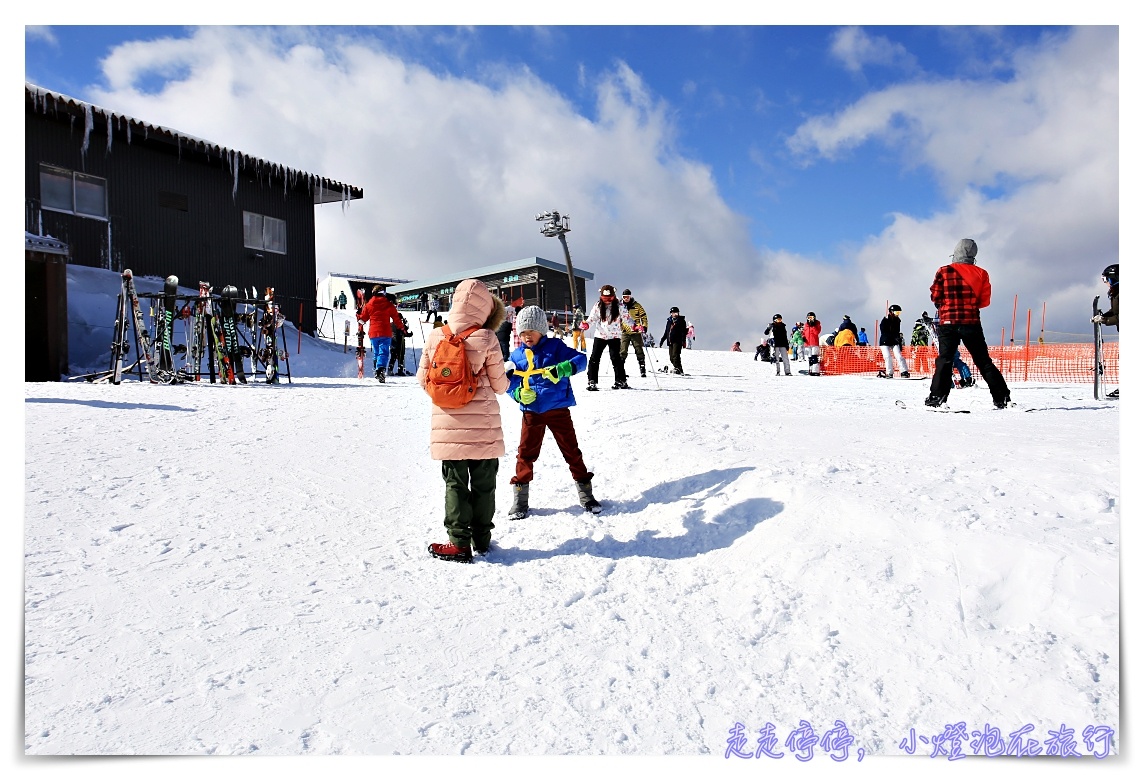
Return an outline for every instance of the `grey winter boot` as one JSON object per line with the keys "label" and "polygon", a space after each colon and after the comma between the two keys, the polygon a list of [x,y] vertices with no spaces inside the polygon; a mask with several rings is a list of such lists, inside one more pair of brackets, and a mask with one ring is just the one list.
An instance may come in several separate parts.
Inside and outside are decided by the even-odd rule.
{"label": "grey winter boot", "polygon": [[584,482],[576,482],[580,504],[586,510],[598,515],[602,510],[601,504],[594,498],[590,481]]}
{"label": "grey winter boot", "polygon": [[527,517],[529,509],[528,503],[529,489],[529,483],[520,483],[512,485],[514,496],[514,501],[508,512],[507,519],[514,520],[518,520]]}

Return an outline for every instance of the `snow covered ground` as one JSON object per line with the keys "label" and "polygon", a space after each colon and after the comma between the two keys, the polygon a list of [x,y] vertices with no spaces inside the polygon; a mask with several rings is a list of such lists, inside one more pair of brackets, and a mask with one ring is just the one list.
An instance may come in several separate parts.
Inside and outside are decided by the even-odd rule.
{"label": "snow covered ground", "polygon": [[[724,772],[836,766],[846,742],[822,743],[823,736],[853,736],[845,764],[887,767],[913,734],[917,757],[933,753],[936,736],[964,722],[963,753],[972,754],[972,732],[995,730],[1012,751],[1024,726],[1044,750],[1064,724],[1081,754],[1120,750],[1119,411],[1115,401],[1094,401],[1089,385],[1012,384],[1016,409],[993,411],[986,389],[955,390],[950,404],[972,414],[938,414],[922,408],[927,382],[777,376],[749,354],[692,350],[683,354],[690,377],[634,377],[635,390],[587,393],[580,375],[573,417],[604,513],[595,517],[580,510],[570,475],[550,437],[538,462],[530,518],[504,521],[521,415],[506,397],[494,552],[471,567],[433,560],[424,547],[443,539],[440,467],[428,457],[429,402],[413,378],[363,379],[339,344],[306,338],[291,359],[292,384],[247,386],[56,383],[24,384],[24,750],[27,754],[637,756],[709,757]],[[115,276],[75,269],[71,287],[74,370],[103,368],[97,331],[114,316]],[[753,757],[768,723],[784,758]],[[810,727],[817,738],[813,761],[789,737]],[[968,766],[942,757],[907,764],[928,772]],[[1112,729],[1112,744],[1085,746],[1088,726]],[[999,766],[977,760],[973,772]]]}

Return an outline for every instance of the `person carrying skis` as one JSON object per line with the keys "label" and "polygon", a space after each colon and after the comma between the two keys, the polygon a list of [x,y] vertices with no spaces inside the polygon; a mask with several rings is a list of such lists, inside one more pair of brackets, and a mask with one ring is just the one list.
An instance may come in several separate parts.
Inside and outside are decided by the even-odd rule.
{"label": "person carrying skis", "polygon": [[389,359],[394,326],[399,329],[404,329],[395,306],[388,299],[381,285],[375,285],[372,290],[372,297],[362,306],[357,315],[358,322],[369,323],[368,335],[370,339],[374,355],[375,375],[379,382],[384,383]]}
{"label": "person carrying skis", "polygon": [[773,334],[774,344],[773,360],[775,365],[775,373],[777,377],[780,372],[780,362],[784,369],[786,376],[791,376],[790,362],[788,353],[789,345],[786,327],[781,314],[775,314],[772,319],[772,323],[765,329],[764,333]]}
{"label": "person carrying skis", "polygon": [[888,314],[881,321],[879,335],[879,345],[882,352],[885,364],[884,370],[880,370],[877,375],[882,378],[893,378],[894,369],[895,358],[902,378],[909,378],[908,364],[904,360],[901,349],[903,338],[901,330],[901,307],[895,304],[890,306]]}
{"label": "person carrying skis", "polygon": [[808,376],[821,376],[821,363],[820,359],[821,349],[819,343],[822,325],[816,316],[814,311],[807,313],[805,322],[802,331],[805,341],[805,348],[808,364]]}
{"label": "person carrying skis", "polygon": [[[1114,325],[1119,332],[1118,301],[1118,264],[1111,264],[1102,273],[1102,279],[1108,286],[1108,295],[1110,300],[1109,309],[1093,316],[1092,322],[1098,324]],[[1106,398],[1119,399],[1119,387],[1117,389],[1107,394]]]}
{"label": "person carrying skis", "polygon": [[[462,407],[445,409],[432,404],[430,439],[430,458],[442,461],[441,471],[445,484],[445,525],[449,542],[429,544],[428,553],[441,560],[471,563],[474,555],[487,555],[494,525],[496,479],[500,457],[506,453],[497,394],[504,394],[510,385],[495,331],[504,316],[504,304],[492,295],[484,283],[474,279],[466,279],[457,285],[448,315],[451,330],[459,336],[475,328],[464,340],[464,351],[477,386],[473,397]],[[428,392],[429,373],[436,349],[446,336],[440,328],[428,334],[416,375],[422,388]]]}
{"label": "person carrying skis", "polygon": [[937,308],[938,318],[939,349],[929,394],[925,401],[926,406],[937,407],[945,404],[952,386],[951,369],[954,355],[960,343],[964,343],[980,373],[989,388],[995,407],[1002,409],[1011,405],[1010,391],[1003,376],[990,358],[980,319],[980,309],[989,306],[991,297],[991,286],[988,272],[976,265],[977,246],[974,240],[966,238],[959,241],[952,256],[952,262],[939,268],[930,289],[931,299]]}
{"label": "person carrying skis", "polygon": [[[620,342],[624,325],[630,327],[634,324],[625,306],[616,299],[614,287],[610,285],[604,285],[600,290],[600,297],[597,304],[593,306],[587,322],[581,325],[582,330],[595,325],[592,353],[588,363],[588,391],[596,391],[601,357],[604,350],[608,350],[615,377],[613,389],[630,389],[623,363],[620,358]],[[520,327],[518,319],[518,332]]]}
{"label": "person carrying skis", "polygon": [[[687,324],[678,307],[673,306],[670,310],[664,333],[659,342],[660,348],[667,342],[670,363],[673,367],[673,374],[682,375],[683,371],[681,359],[681,354],[687,339]],[[661,370],[666,373],[669,368],[665,365]]]}
{"label": "person carrying skis", "polygon": [[508,393],[519,405],[523,418],[514,475],[510,480],[513,490],[513,502],[507,517],[514,520],[526,517],[529,511],[529,487],[534,475],[534,464],[539,457],[546,429],[551,432],[572,474],[581,505],[587,511],[598,513],[602,508],[592,493],[592,472],[588,471],[579,447],[570,409],[576,402],[569,377],[588,367],[588,359],[583,353],[566,345],[562,340],[545,336],[546,325],[543,311],[538,306],[527,306],[518,314],[517,325],[522,344],[514,350],[505,366],[510,378]]}
{"label": "person carrying skis", "polygon": [[643,335],[648,327],[648,319],[647,312],[641,304],[633,298],[629,288],[622,291],[622,303],[627,310],[634,324],[630,327],[624,324],[620,344],[620,361],[626,365],[626,356],[630,345],[634,346],[641,377],[646,377],[645,359],[643,348]]}

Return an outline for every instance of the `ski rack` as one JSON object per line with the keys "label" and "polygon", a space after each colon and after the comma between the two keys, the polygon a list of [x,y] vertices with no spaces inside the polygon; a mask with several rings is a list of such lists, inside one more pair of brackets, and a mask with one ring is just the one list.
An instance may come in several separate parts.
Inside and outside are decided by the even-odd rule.
{"label": "ski rack", "polygon": [[[257,324],[251,329],[249,322],[251,312],[266,312],[266,301],[257,298],[242,297],[234,299],[235,304],[252,307],[236,315],[236,329],[241,343],[250,353],[252,369],[248,376],[265,378],[267,363],[261,353],[264,349],[262,330]],[[189,345],[182,345],[185,349],[184,366],[173,372],[184,381],[200,381],[207,375],[212,383],[218,381],[223,382],[221,367],[215,364],[214,349],[205,349],[198,366],[190,367],[191,353]],[[218,317],[222,296],[213,292],[205,298],[199,295],[179,294],[175,296],[177,319],[185,319],[182,315],[183,307],[190,307],[192,315],[196,304],[205,300],[210,302],[212,318]],[[292,377],[289,365],[289,352],[285,334],[285,318],[281,317],[281,325],[275,323],[276,331],[280,332],[281,348],[278,356],[285,362],[285,369],[277,372],[279,376],[285,376],[288,384],[292,384]],[[140,382],[146,381],[143,372],[140,335],[132,322],[128,322],[134,334],[137,358],[135,362],[121,370],[123,374],[137,373]],[[90,382],[108,382],[114,371],[114,365],[108,371],[74,376],[72,380],[85,379]],[[158,335],[158,320],[154,314],[152,305],[147,313],[149,334]],[[165,297],[163,292],[137,293],[138,298],[156,301]],[[208,372],[203,372],[201,360],[204,356],[208,361]],[[189,335],[187,331],[188,326],[184,326],[184,340]],[[112,350],[112,363],[117,358]]]}

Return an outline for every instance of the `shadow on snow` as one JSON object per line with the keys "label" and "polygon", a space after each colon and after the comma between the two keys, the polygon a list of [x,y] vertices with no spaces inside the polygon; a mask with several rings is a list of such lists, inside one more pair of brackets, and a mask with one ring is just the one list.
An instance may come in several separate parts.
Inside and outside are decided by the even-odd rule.
{"label": "shadow on snow", "polygon": [[500,548],[494,562],[507,565],[568,555],[590,555],[603,558],[645,557],[675,560],[699,555],[728,547],[762,522],[778,514],[783,508],[782,503],[766,498],[752,498],[726,508],[707,521],[702,502],[715,495],[752,467],[716,470],[655,486],[633,501],[608,503],[608,509],[627,514],[637,513],[652,505],[673,503],[682,500],[689,500],[699,504],[685,513],[683,520],[685,532],[682,536],[661,537],[658,530],[642,530],[630,541],[617,541],[610,534],[599,540],[580,538],[568,540],[551,550],[535,550]]}
{"label": "shadow on snow", "polygon": [[27,398],[24,402],[47,404],[53,403],[85,405],[98,408],[125,409],[143,409],[163,411],[197,412],[199,409],[165,404],[156,404],[73,399],[49,398]]}

